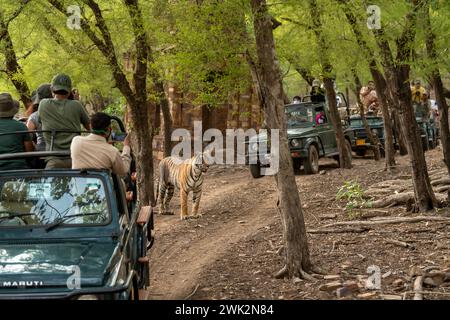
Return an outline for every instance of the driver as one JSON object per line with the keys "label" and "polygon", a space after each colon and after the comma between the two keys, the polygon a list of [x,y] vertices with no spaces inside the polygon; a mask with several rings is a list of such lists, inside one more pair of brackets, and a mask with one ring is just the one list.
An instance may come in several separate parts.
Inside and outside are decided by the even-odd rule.
{"label": "driver", "polygon": [[119,176],[126,177],[129,171],[131,162],[132,162],[129,136],[126,137],[123,143],[124,145],[122,154],[113,146],[107,143],[112,131],[111,124],[111,119],[109,115],[105,113],[99,112],[91,116],[90,122],[92,129],[92,134],[85,136],[77,136],[73,139],[71,147],[72,169],[85,169],[89,168],[98,169],[108,169]]}

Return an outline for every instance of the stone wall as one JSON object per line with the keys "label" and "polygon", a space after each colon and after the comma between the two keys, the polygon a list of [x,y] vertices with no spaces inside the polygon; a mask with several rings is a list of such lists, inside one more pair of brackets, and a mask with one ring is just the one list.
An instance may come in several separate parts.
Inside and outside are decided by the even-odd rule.
{"label": "stone wall", "polygon": [[[262,114],[256,94],[250,89],[245,93],[231,97],[229,103],[212,108],[205,106],[196,106],[183,102],[186,100],[182,93],[178,92],[176,87],[170,86],[167,90],[169,101],[169,105],[173,121],[173,128],[184,128],[189,130],[193,137],[194,121],[201,121],[203,132],[211,128],[219,129],[225,134],[226,129],[250,129],[248,128],[260,129],[262,122]],[[159,135],[155,136],[153,144],[155,155],[160,160],[163,155],[163,131]],[[163,128],[163,123],[160,127]],[[161,122],[163,121],[161,116]]]}

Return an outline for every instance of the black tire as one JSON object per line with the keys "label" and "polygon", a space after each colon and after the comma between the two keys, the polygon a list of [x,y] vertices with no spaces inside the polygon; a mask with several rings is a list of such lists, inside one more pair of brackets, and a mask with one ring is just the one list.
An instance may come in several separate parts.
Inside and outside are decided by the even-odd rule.
{"label": "black tire", "polygon": [[386,156],[384,147],[381,147],[380,145],[379,149],[380,153],[380,157],[382,158],[386,158],[384,157]]}
{"label": "black tire", "polygon": [[293,163],[293,168],[295,173],[299,173],[300,169],[301,169],[302,163],[301,159],[295,158],[292,159]]}
{"label": "black tire", "polygon": [[356,155],[362,157],[364,157],[366,154],[366,150],[364,149],[359,149],[355,151]]}
{"label": "black tire", "polygon": [[425,138],[422,138],[422,143],[423,151],[425,151],[429,150],[429,147],[428,140],[425,136]]}
{"label": "black tire", "polygon": [[304,161],[304,170],[306,174],[314,174],[318,173],[319,169],[319,154],[316,146],[314,145],[310,145],[308,149],[308,156]]}
{"label": "black tire", "polygon": [[429,142],[429,149],[432,150],[436,148],[436,142],[437,141],[433,140]]}
{"label": "black tire", "polygon": [[259,163],[255,164],[250,164],[249,166],[250,172],[253,178],[257,179],[262,177],[261,172],[261,168]]}

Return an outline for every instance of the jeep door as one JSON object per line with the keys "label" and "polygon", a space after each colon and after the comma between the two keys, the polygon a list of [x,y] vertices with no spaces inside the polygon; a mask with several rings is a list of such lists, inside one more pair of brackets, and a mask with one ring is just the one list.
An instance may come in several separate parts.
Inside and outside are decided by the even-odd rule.
{"label": "jeep door", "polygon": [[[323,111],[325,116],[324,123],[320,124],[316,122],[316,127],[318,135],[322,143],[325,150],[325,155],[331,153],[336,152],[337,148],[336,140],[334,131],[328,111],[324,106],[319,106],[315,108],[315,112],[316,116],[319,112]],[[323,152],[321,149],[320,151],[321,155]]]}

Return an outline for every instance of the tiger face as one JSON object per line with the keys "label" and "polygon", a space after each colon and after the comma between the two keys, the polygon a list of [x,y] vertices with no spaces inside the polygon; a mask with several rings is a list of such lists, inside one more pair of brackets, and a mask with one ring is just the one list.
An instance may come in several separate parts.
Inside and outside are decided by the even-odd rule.
{"label": "tiger face", "polygon": [[193,162],[193,166],[197,169],[201,171],[202,173],[206,173],[209,168],[208,158],[205,154],[201,154],[196,157],[195,158]]}

